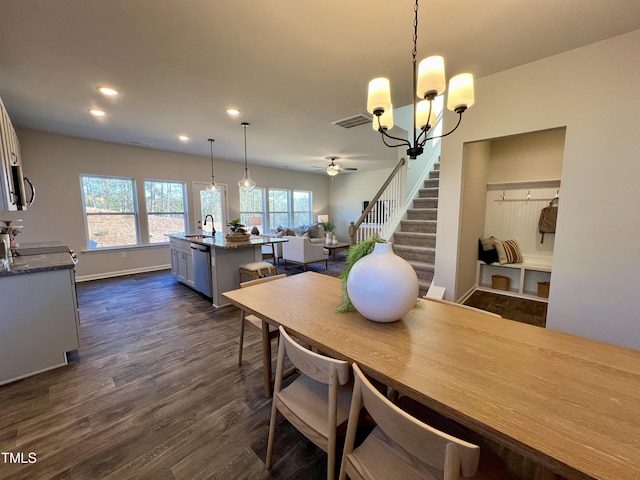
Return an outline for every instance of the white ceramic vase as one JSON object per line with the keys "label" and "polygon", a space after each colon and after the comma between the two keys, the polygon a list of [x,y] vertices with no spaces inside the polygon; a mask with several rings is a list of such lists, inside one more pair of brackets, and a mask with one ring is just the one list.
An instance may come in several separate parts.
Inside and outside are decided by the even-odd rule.
{"label": "white ceramic vase", "polygon": [[376,243],[373,252],[357,261],[350,270],[347,280],[347,291],[350,299],[355,308],[367,319],[378,322],[392,322],[400,319],[415,305],[419,291],[418,279],[415,271],[407,261],[396,255],[393,251],[391,243]]}

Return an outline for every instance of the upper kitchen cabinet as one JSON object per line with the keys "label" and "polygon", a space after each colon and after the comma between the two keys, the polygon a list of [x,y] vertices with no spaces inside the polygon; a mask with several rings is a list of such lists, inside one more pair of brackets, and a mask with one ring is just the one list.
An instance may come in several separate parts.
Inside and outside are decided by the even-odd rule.
{"label": "upper kitchen cabinet", "polygon": [[0,169],[0,211],[15,210],[25,210],[32,204],[35,197],[35,190],[32,183],[23,173],[19,142],[16,134],[4,105],[0,98]]}

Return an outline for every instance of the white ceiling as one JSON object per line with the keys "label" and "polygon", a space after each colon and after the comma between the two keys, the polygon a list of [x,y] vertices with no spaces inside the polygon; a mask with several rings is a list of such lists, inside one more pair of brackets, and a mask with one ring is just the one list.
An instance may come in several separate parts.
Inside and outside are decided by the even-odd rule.
{"label": "white ceiling", "polygon": [[[307,170],[330,163],[323,158],[337,155],[344,166],[362,169],[389,167],[395,163],[397,152],[384,146],[369,124],[348,130],[330,123],[366,111],[366,83],[377,75],[390,77],[394,105],[410,105],[413,0],[179,0],[0,0],[0,95],[17,127],[127,144],[138,142],[151,148],[209,156],[209,137],[215,138],[214,157],[242,162],[244,155],[241,121],[250,122],[247,137],[249,163]],[[418,60],[435,53],[444,55],[449,76],[467,70],[480,77],[640,28],[640,2],[636,0],[423,0],[420,6]],[[122,93],[116,100],[108,100],[96,91],[98,85],[110,85]],[[99,121],[87,113],[92,106],[102,107],[108,115]],[[230,118],[224,110],[231,105],[243,111],[240,118]],[[191,142],[184,144],[177,139],[178,133],[191,136]]]}

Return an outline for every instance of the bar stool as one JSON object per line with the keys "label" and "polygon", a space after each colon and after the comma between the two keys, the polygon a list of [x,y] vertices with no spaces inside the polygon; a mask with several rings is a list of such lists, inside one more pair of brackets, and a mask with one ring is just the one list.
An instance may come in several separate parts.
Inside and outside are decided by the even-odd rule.
{"label": "bar stool", "polygon": [[261,261],[256,262],[252,262],[240,265],[239,268],[238,273],[239,287],[243,280],[242,275],[249,276],[253,279],[264,277],[267,275],[273,275],[275,271],[275,266],[267,262]]}

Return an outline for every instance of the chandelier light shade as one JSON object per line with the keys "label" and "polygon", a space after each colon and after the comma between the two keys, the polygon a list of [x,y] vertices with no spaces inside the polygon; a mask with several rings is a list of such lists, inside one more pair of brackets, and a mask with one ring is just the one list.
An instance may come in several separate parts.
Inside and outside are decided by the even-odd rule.
{"label": "chandelier light shade", "polygon": [[218,187],[215,182],[214,175],[214,170],[213,149],[213,145],[214,139],[210,138],[208,140],[210,144],[210,150],[211,172],[211,184],[206,188],[211,191],[215,191],[219,188]]}
{"label": "chandelier light shade", "polygon": [[[431,56],[423,60],[417,66],[418,0],[416,0],[414,8],[414,28],[412,57],[413,89],[416,95],[413,100],[413,142],[405,139],[393,136],[387,133],[393,126],[393,114],[390,89],[390,81],[386,78],[375,78],[369,82],[367,106],[368,112],[374,115],[373,122],[373,129],[381,133],[383,144],[394,148],[403,146],[407,147],[407,154],[412,160],[423,153],[426,141],[447,136],[456,130],[461,122],[463,113],[474,104],[474,97],[473,76],[469,73],[464,73],[453,77],[449,82],[447,108],[452,111],[458,113],[458,122],[452,130],[437,137],[429,136],[437,120],[434,100],[439,96],[444,94],[447,89],[446,83],[444,59],[440,56]],[[418,104],[417,99],[421,100]]]}
{"label": "chandelier light shade", "polygon": [[244,176],[238,183],[239,187],[246,193],[251,192],[255,188],[256,184],[250,177],[249,174],[247,158],[247,151],[246,130],[250,123],[242,122],[244,133],[244,161],[245,165],[244,172],[245,172]]}

